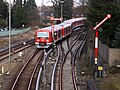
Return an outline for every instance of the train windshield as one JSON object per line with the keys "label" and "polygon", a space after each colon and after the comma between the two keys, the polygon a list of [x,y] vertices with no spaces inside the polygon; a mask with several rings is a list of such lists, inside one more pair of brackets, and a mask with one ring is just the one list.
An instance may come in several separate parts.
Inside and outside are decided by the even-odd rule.
{"label": "train windshield", "polygon": [[38,32],[37,35],[37,37],[39,37],[42,38],[40,37],[47,38],[48,36],[48,32]]}

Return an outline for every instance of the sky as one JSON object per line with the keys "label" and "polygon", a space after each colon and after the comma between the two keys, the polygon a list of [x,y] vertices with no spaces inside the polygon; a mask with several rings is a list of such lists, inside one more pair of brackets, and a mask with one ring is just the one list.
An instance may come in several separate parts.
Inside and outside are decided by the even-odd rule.
{"label": "sky", "polygon": [[[37,5],[37,6],[41,6],[41,2],[43,2],[45,6],[49,6],[53,5],[50,1],[52,0],[35,0],[35,1]],[[80,0],[75,0],[73,1],[78,2]],[[14,1],[12,0],[10,1],[12,2]],[[9,3],[9,0],[7,0],[8,1]]]}
{"label": "sky", "polygon": [[[35,0],[35,1],[37,5],[37,6],[41,6],[41,2],[43,2],[45,6],[49,6],[53,5],[51,2],[51,0]],[[78,2],[80,0],[75,0],[73,1]]]}
{"label": "sky", "polygon": [[[50,2],[52,0],[35,0],[35,1],[37,5],[37,6],[41,6],[41,2],[43,1],[44,5],[45,5],[49,6],[53,4]],[[5,0],[8,2],[9,2],[9,0]],[[13,0],[10,1],[13,2]]]}
{"label": "sky", "polygon": [[49,6],[53,4],[49,1],[51,0],[35,0],[35,1],[37,5],[37,6],[41,6],[41,2],[45,3],[44,4],[44,5]]}

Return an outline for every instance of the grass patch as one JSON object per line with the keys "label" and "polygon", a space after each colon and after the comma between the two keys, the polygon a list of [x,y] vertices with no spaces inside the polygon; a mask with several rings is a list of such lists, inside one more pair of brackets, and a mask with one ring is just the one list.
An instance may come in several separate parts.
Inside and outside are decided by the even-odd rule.
{"label": "grass patch", "polygon": [[7,42],[9,41],[5,40],[0,39],[0,46],[4,45],[2,44],[6,45],[9,43]]}
{"label": "grass patch", "polygon": [[120,90],[120,79],[116,79],[112,80],[109,80],[109,82],[107,82],[101,85],[102,90]]}

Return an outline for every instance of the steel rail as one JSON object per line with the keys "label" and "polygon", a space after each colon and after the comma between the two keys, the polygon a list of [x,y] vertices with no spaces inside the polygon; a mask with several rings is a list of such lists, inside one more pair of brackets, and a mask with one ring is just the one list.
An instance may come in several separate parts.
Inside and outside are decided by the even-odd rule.
{"label": "steel rail", "polygon": [[[36,65],[33,71],[29,82],[28,89],[26,90],[30,90],[31,88],[33,79],[36,71],[38,67],[39,63],[41,63],[41,60],[43,57],[44,56],[40,57],[39,57],[38,61],[39,60]],[[42,53],[43,55],[43,52]]]}
{"label": "steel rail", "polygon": [[67,52],[60,65],[59,80],[59,90],[62,90],[62,77],[63,67],[68,54],[76,43],[77,41],[81,36],[81,33],[80,35],[76,37],[73,43],[70,48]]}
{"label": "steel rail", "polygon": [[[12,51],[11,56],[14,52],[14,54],[19,52],[33,45],[32,42],[30,43],[31,42],[27,43],[24,47],[24,45],[20,43],[21,44],[14,45],[12,46],[12,50],[15,50],[13,51]],[[0,52],[0,61],[5,60],[3,59],[8,58],[9,54],[8,56],[8,49],[6,49],[8,48],[4,49],[1,51]]]}
{"label": "steel rail", "polygon": [[54,90],[54,82],[56,69],[59,59],[60,55],[59,51],[61,50],[58,48],[58,54],[57,59],[54,66],[52,74],[51,85],[51,90]]}
{"label": "steel rail", "polygon": [[[23,45],[24,47],[23,42],[18,42],[11,45],[12,50],[13,48],[16,49],[19,47],[23,47]],[[8,54],[8,47],[3,48],[5,49],[0,49],[0,57],[2,52],[3,54],[5,52],[6,54],[6,50]],[[25,41],[26,42],[26,46],[27,45],[34,43],[34,39],[29,40]]]}
{"label": "steel rail", "polygon": [[85,43],[84,41],[86,38],[86,34],[83,38],[83,39],[80,43],[77,49],[76,50],[76,51],[73,58],[72,67],[72,78],[74,89],[74,90],[78,90],[76,82],[76,79],[75,76],[76,78],[75,73],[75,62],[76,56],[80,48],[80,52],[81,52]]}
{"label": "steel rail", "polygon": [[39,90],[39,85],[41,84],[39,84],[41,76],[43,69],[43,65],[45,64],[46,60],[48,57],[48,56],[52,50],[53,49],[50,49],[47,54],[47,55],[42,62],[41,67],[39,69],[38,78],[37,76],[36,86],[35,90]]}
{"label": "steel rail", "polygon": [[11,90],[14,90],[15,86],[16,86],[17,82],[21,75],[27,65],[35,55],[38,51],[37,47],[34,53],[35,54],[32,54],[28,61],[27,61],[19,73],[15,81],[14,82],[14,83]]}

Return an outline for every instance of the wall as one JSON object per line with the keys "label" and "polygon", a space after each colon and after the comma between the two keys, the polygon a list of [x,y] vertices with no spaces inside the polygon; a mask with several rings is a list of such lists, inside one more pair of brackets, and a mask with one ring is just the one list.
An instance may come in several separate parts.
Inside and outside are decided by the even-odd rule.
{"label": "wall", "polygon": [[101,42],[100,40],[99,43],[99,60],[101,60],[101,59],[105,62],[109,64],[110,67],[113,63],[114,61],[115,60],[119,60],[120,62],[120,49],[112,48],[110,48],[106,45],[102,43]]}
{"label": "wall", "polygon": [[98,58],[100,61],[105,63],[108,64],[109,60],[109,47],[100,41],[99,42],[98,51],[99,55]]}
{"label": "wall", "polygon": [[120,61],[120,49],[110,48],[109,51],[109,65],[111,66],[114,61],[115,60],[116,60]]}

